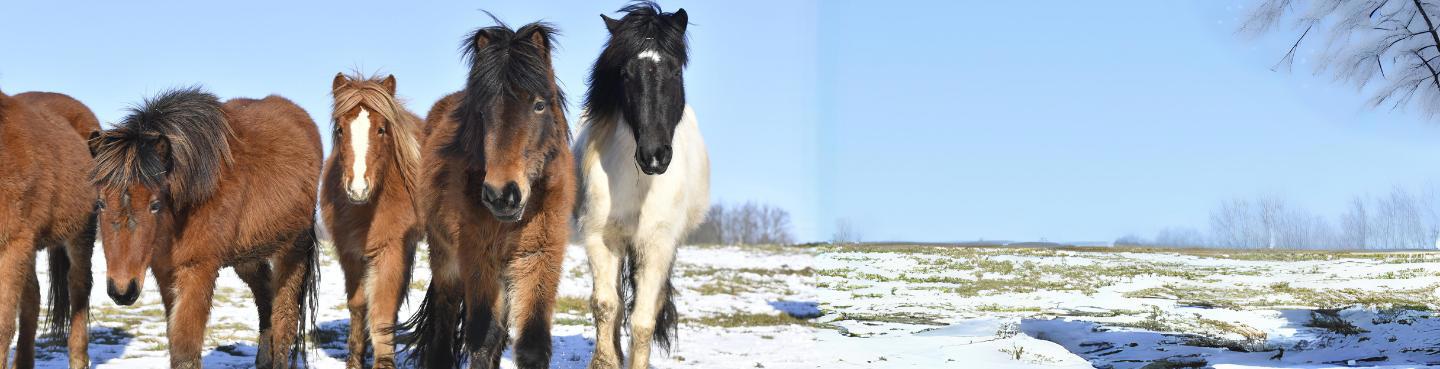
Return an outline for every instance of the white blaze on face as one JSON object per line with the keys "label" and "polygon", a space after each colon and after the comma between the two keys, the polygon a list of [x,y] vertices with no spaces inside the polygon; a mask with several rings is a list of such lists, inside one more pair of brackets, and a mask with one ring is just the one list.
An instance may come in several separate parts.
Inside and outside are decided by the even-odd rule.
{"label": "white blaze on face", "polygon": [[658,52],[654,50],[645,50],[637,55],[637,58],[650,60],[656,63],[662,62],[663,56]]}
{"label": "white blaze on face", "polygon": [[356,118],[349,124],[350,144],[351,152],[354,157],[350,175],[349,192],[352,197],[365,194],[368,189],[365,176],[367,168],[368,142],[371,123],[368,111],[362,108]]}

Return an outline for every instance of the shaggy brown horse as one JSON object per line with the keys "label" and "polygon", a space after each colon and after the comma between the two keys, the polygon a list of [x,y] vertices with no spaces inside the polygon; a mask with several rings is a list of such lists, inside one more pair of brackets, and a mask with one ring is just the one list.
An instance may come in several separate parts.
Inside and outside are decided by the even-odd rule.
{"label": "shaggy brown horse", "polygon": [[99,130],[98,122],[92,112],[79,102],[63,94],[31,92],[9,97],[0,91],[0,164],[0,203],[7,204],[0,207],[0,343],[0,367],[8,362],[8,344],[16,332],[17,317],[19,333],[14,361],[14,368],[33,368],[40,294],[35,265],[36,251],[46,248],[50,266],[50,330],[57,337],[68,337],[69,363],[72,368],[88,368],[88,300],[91,284],[91,257],[95,236],[93,208],[95,191],[85,180],[91,160],[83,138],[92,130]]}
{"label": "shaggy brown horse", "polygon": [[321,191],[321,211],[334,243],[345,278],[345,289],[351,314],[347,368],[363,368],[368,335],[374,339],[374,368],[394,368],[393,330],[399,307],[406,295],[416,246],[422,235],[414,205],[414,192],[419,163],[420,118],[403,107],[395,98],[396,81],[393,75],[382,79],[336,74],[332,87],[334,99],[332,117],[334,143],[332,153],[325,166]]}
{"label": "shaggy brown horse", "polygon": [[451,368],[463,361],[462,352],[467,353],[471,368],[496,368],[507,343],[509,325],[516,327],[515,362],[519,368],[547,368],[551,357],[551,320],[568,234],[574,195],[574,174],[562,93],[556,82],[551,63],[554,30],[544,23],[533,23],[513,30],[502,24],[477,30],[463,41],[471,70],[464,90],[437,101],[427,117],[430,133],[422,150],[422,213],[427,233],[433,278],[424,303],[407,325],[415,330],[406,338],[423,368]]}
{"label": "shaggy brown horse", "polygon": [[289,367],[305,360],[305,334],[313,316],[316,257],[314,218],[317,184],[322,158],[318,130],[305,111],[288,100],[274,95],[263,99],[233,99],[222,105],[216,97],[195,87],[165,92],[134,109],[119,125],[90,141],[97,160],[91,177],[100,189],[99,228],[108,269],[107,290],[114,302],[128,306],[138,300],[147,267],[158,284],[168,320],[167,329],[171,367],[198,368],[217,277],[221,267],[231,266],[250,288],[258,307],[259,325],[257,367]]}

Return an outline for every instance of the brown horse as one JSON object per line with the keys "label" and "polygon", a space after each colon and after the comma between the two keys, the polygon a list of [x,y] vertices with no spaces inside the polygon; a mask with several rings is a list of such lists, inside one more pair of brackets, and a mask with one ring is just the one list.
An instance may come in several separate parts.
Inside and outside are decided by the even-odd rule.
{"label": "brown horse", "polygon": [[92,112],[79,102],[63,94],[30,92],[10,97],[0,91],[0,164],[0,202],[7,205],[0,208],[0,343],[0,367],[7,363],[8,344],[16,332],[18,316],[19,334],[14,361],[14,368],[33,368],[36,330],[40,303],[39,285],[35,267],[36,252],[42,248],[48,251],[50,270],[50,331],[57,337],[68,337],[69,363],[72,368],[88,368],[88,300],[91,284],[91,255],[95,240],[94,207],[95,190],[85,182],[86,172],[92,163],[83,138],[92,130],[99,130],[98,122]]}
{"label": "brown horse", "polygon": [[315,302],[316,256],[314,221],[317,184],[322,158],[318,131],[306,111],[283,97],[271,96],[264,99],[233,99],[222,105],[216,97],[195,87],[165,92],[132,111],[118,126],[90,141],[97,158],[91,179],[100,187],[99,225],[108,271],[108,293],[117,304],[130,305],[138,299],[147,267],[158,283],[168,320],[167,329],[171,367],[198,368],[216,280],[221,267],[231,266],[250,288],[258,307],[259,325],[257,367],[289,367],[305,360],[305,336]]}
{"label": "brown horse", "polygon": [[465,39],[464,46],[471,70],[464,90],[437,101],[427,117],[430,133],[422,150],[422,212],[427,234],[433,278],[424,303],[407,325],[415,330],[406,338],[423,368],[452,368],[467,354],[471,368],[496,368],[507,343],[509,324],[516,327],[515,360],[518,368],[548,368],[551,354],[551,318],[565,250],[574,195],[574,174],[562,93],[555,80],[551,62],[554,30],[544,23],[533,23],[514,30],[502,24],[479,29]]}
{"label": "brown horse", "polygon": [[351,316],[347,363],[347,368],[363,368],[368,335],[374,339],[374,368],[394,368],[393,326],[407,290],[416,246],[422,235],[414,205],[414,192],[419,163],[420,118],[403,107],[395,98],[396,81],[393,75],[382,79],[336,74],[332,87],[334,99],[332,117],[334,143],[331,157],[326,161],[321,192],[321,211],[334,243],[345,278],[345,285]]}

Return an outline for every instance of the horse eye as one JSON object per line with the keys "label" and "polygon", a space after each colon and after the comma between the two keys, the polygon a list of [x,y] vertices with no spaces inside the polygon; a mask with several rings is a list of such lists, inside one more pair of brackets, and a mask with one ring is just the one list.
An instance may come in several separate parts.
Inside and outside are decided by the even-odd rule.
{"label": "horse eye", "polygon": [[105,203],[101,200],[96,200],[95,205],[94,205],[96,210],[99,211],[103,211],[105,208]]}
{"label": "horse eye", "polygon": [[160,209],[160,202],[157,200],[155,200],[150,203],[149,207],[149,211],[153,214],[153,213],[157,213]]}
{"label": "horse eye", "polygon": [[378,133],[381,135],[385,135],[387,132],[386,127],[383,125],[382,125],[378,127]]}
{"label": "horse eye", "polygon": [[339,135],[341,134],[343,130],[341,126],[337,125],[334,128],[333,132],[335,135]]}
{"label": "horse eye", "polygon": [[543,100],[541,100],[534,103],[534,111],[537,112],[543,112],[548,106],[547,102]]}

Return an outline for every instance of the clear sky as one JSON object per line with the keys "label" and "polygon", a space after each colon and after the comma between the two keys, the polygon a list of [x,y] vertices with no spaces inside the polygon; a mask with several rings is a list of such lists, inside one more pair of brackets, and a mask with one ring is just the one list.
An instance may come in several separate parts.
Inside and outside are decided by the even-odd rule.
{"label": "clear sky", "polygon": [[1208,227],[1208,212],[1226,198],[1278,192],[1298,205],[1333,219],[1352,195],[1385,193],[1394,185],[1413,187],[1440,178],[1440,127],[1413,113],[1368,110],[1360,93],[1315,74],[1304,59],[1290,73],[1268,69],[1282,56],[1290,36],[1251,40],[1235,34],[1249,1],[1134,1],[1095,2],[855,1],[822,2],[820,18],[821,173],[819,190],[825,230],[838,218],[851,218],[868,240],[958,240],[991,239],[1077,241],[1108,241],[1132,231],[1147,236],[1166,226]]}
{"label": "clear sky", "polygon": [[[572,104],[578,104],[584,92],[586,76],[607,35],[599,15],[623,7],[625,1],[494,1],[402,2],[384,1],[102,2],[62,1],[9,2],[0,15],[0,88],[12,94],[35,89],[68,93],[90,106],[106,125],[122,117],[126,107],[165,89],[199,83],[222,97],[283,95],[301,104],[321,125],[328,125],[329,89],[334,73],[355,69],[393,73],[410,109],[423,115],[436,99],[462,87],[465,70],[457,50],[461,37],[474,28],[492,24],[480,9],[489,10],[513,26],[541,19],[554,23],[561,31],[555,65]],[[696,111],[711,153],[713,199],[733,202],[752,200],[774,204],[791,211],[800,240],[823,238],[816,203],[818,103],[817,86],[817,10],[815,1],[673,1],[661,1],[668,11],[684,7],[689,14],[692,57],[686,77],[688,99]]]}

